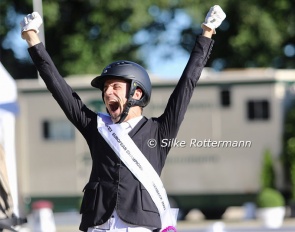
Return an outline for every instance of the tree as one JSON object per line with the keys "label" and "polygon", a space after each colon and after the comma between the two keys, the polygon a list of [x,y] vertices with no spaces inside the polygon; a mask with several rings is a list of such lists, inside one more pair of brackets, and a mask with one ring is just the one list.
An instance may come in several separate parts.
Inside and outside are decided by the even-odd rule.
{"label": "tree", "polygon": [[[147,66],[147,56],[151,59],[154,55],[154,49],[164,44],[168,47],[161,53],[163,60],[168,60],[177,55],[176,50],[190,52],[194,42],[194,37],[201,32],[200,26],[210,6],[215,5],[216,1],[185,0],[181,1],[173,0],[148,0],[144,1],[132,0],[110,1],[53,0],[43,1],[46,47],[64,77],[71,74],[99,73],[105,65],[115,60],[124,59],[133,60]],[[219,69],[227,68],[260,67],[295,68],[295,16],[294,12],[295,4],[293,0],[268,1],[264,0],[255,0],[243,1],[225,0],[219,3],[228,16],[216,34],[216,45],[207,65]],[[26,14],[32,12],[32,0],[2,0],[0,3],[1,23],[0,27],[1,59],[5,66],[15,78],[24,78],[23,74],[28,73],[27,77],[32,77],[32,70],[36,73],[29,59],[17,60],[11,48],[3,47],[3,42],[9,32],[17,27],[18,23],[11,23],[11,19],[18,20],[11,15]],[[188,19],[184,20],[183,14],[188,15]]]}
{"label": "tree", "polygon": [[284,125],[283,144],[283,151],[282,158],[283,158],[286,181],[290,183],[291,200],[294,202],[295,200],[295,106],[294,102],[286,114]]}
{"label": "tree", "polygon": [[275,184],[275,173],[273,161],[273,158],[270,150],[266,150],[264,153],[263,160],[262,164],[263,164],[262,168],[261,177],[261,188],[264,189],[270,188],[274,189],[276,187]]}
{"label": "tree", "polygon": [[18,32],[19,28],[18,29],[19,23],[15,21],[17,21],[17,14],[16,9],[21,9],[20,13],[21,12],[27,12],[32,11],[28,4],[29,0],[18,1],[6,0],[1,0],[0,3],[0,60],[2,63],[13,77],[22,78],[26,76],[37,77],[36,70],[32,64],[29,59],[17,59],[12,49],[7,46],[11,43],[11,36],[14,32]]}

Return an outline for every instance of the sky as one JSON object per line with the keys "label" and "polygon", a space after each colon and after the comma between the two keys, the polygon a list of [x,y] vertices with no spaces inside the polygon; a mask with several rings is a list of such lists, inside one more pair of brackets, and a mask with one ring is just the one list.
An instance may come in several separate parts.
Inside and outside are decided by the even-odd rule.
{"label": "sky", "polygon": [[190,27],[191,23],[191,19],[183,10],[177,10],[174,18],[171,22],[170,16],[165,16],[165,12],[163,17],[167,17],[166,31],[162,32],[157,39],[160,41],[160,45],[154,46],[148,42],[154,39],[145,31],[139,31],[134,37],[134,42],[137,43],[143,44],[141,51],[143,57],[146,61],[148,70],[162,78],[179,78],[189,58],[189,53],[179,46],[180,40],[181,40],[180,31],[184,28]]}
{"label": "sky", "polygon": [[7,33],[6,37],[3,42],[2,46],[5,48],[11,48],[14,52],[15,57],[18,59],[28,59],[27,47],[27,43],[21,38],[20,33],[20,27],[19,22],[23,19],[24,15],[16,14],[15,10],[11,8],[9,9],[8,9],[11,21],[7,23],[15,26],[13,30],[11,30]]}

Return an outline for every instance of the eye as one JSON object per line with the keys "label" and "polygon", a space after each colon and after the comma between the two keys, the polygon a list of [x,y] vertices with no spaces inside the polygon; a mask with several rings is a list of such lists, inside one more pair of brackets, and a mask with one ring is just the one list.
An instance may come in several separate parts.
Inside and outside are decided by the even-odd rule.
{"label": "eye", "polygon": [[121,85],[119,84],[115,84],[114,87],[114,89],[120,89],[121,87]]}
{"label": "eye", "polygon": [[103,92],[105,92],[110,88],[108,87],[112,87],[113,86],[109,84],[105,84],[104,89],[103,87]]}

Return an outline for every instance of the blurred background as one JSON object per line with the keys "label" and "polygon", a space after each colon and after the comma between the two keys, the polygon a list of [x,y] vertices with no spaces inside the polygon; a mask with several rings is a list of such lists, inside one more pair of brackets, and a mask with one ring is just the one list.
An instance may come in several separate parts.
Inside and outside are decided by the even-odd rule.
{"label": "blurred background", "polygon": [[[177,0],[117,1],[81,1],[77,0],[67,1],[52,1],[43,1],[43,6],[46,46],[62,75],[66,76],[74,74],[99,73],[105,65],[115,60],[128,59],[139,62],[153,72],[166,76],[179,77],[169,70],[175,70],[171,63],[177,66],[177,75],[181,69],[178,65],[184,65],[195,40],[195,36],[201,33],[201,25],[210,7],[218,3],[226,13],[227,17],[218,30],[218,32],[214,38],[216,43],[208,65],[218,70],[226,68],[259,67],[294,68],[295,38],[294,1],[288,0],[267,1],[262,0],[256,1],[252,0],[246,1],[225,0],[219,1]],[[29,79],[37,77],[26,49],[26,43],[20,39],[20,30],[19,23],[23,16],[33,11],[33,0],[16,1],[10,0],[1,0],[1,62],[15,79]]]}
{"label": "blurred background", "polygon": [[[177,139],[186,142],[185,148],[174,147],[169,155],[162,176],[172,206],[180,208],[179,220],[207,221],[214,220],[252,221],[258,218],[258,208],[283,207],[285,221],[292,222],[295,214],[295,115],[294,111],[295,81],[295,2],[291,0],[250,0],[246,1],[226,0],[219,1],[177,0],[123,0],[119,1],[89,0],[49,0],[43,1],[33,0],[0,0],[0,59],[1,63],[0,88],[0,140],[6,159],[7,178],[14,204],[15,215],[31,215],[34,201],[45,200],[52,202],[54,213],[77,213],[77,218],[83,190],[89,176],[91,164],[88,148],[81,136],[68,121],[41,81],[28,53],[26,42],[21,39],[19,23],[23,17],[37,9],[42,9],[45,27],[39,30],[47,49],[59,71],[90,108],[97,111],[104,111],[103,102],[99,92],[89,86],[91,79],[101,72],[106,64],[123,59],[135,61],[146,67],[151,76],[153,87],[152,101],[143,113],[148,117],[158,116],[162,113],[169,97],[186,64],[196,36],[202,33],[201,25],[210,7],[219,3],[227,16],[213,37],[215,44],[191,103]],[[206,146],[189,146],[193,138],[201,144],[209,140],[216,143]],[[62,218],[56,220],[70,220]]]}

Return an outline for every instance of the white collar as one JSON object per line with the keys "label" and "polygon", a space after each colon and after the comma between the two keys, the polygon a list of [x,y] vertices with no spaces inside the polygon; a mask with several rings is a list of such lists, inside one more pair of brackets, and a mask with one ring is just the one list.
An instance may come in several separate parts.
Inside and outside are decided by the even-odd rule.
{"label": "white collar", "polygon": [[130,128],[134,128],[137,124],[143,117],[142,115],[131,119],[126,122],[130,124],[129,125],[132,127]]}
{"label": "white collar", "polygon": [[132,130],[143,117],[144,116],[139,116],[134,118],[127,120],[129,121],[123,122],[119,125],[122,125],[123,128],[129,132]]}

